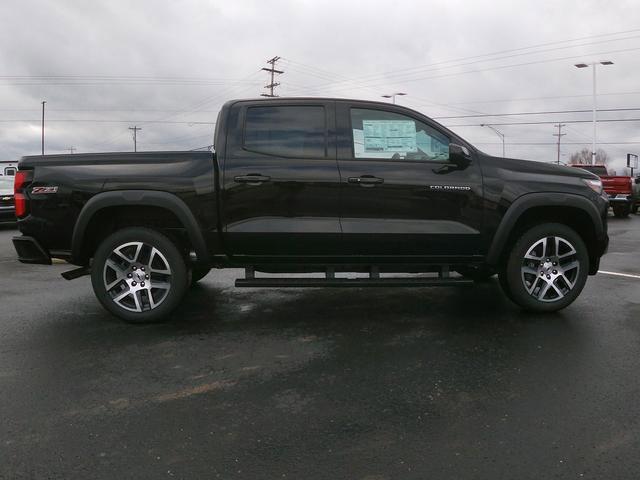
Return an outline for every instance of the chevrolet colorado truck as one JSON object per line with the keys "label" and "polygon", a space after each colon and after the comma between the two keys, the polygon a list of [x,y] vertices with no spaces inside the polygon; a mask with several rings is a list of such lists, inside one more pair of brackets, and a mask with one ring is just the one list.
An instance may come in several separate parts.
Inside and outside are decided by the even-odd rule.
{"label": "chevrolet colorado truck", "polygon": [[15,204],[21,236],[12,239],[21,263],[50,264],[52,258],[63,259],[78,267],[62,274],[67,280],[89,274],[96,297],[107,310],[129,322],[139,323],[162,320],[178,307],[187,289],[214,268],[244,268],[244,277],[236,280],[237,287],[423,287],[473,284],[497,273],[504,293],[522,308],[543,312],[556,311],[575,301],[589,276],[595,274],[608,244],[606,213],[608,206],[599,177],[585,170],[487,155],[432,119],[401,106],[369,101],[313,98],[278,98],[228,101],[221,109],[215,126],[215,152],[148,152],[29,156],[21,158],[15,180]]}
{"label": "chevrolet colorado truck", "polygon": [[583,169],[598,175],[602,182],[605,194],[608,196],[614,215],[620,218],[626,217],[631,213],[636,213],[638,209],[638,200],[634,192],[634,179],[630,176],[621,176],[609,175],[606,166],[602,165],[571,165],[574,167]]}

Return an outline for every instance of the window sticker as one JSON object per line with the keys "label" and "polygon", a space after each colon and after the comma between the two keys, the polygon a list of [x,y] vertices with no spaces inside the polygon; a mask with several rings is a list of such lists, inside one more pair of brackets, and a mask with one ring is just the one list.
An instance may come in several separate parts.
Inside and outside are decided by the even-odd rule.
{"label": "window sticker", "polygon": [[415,122],[410,120],[363,120],[363,141],[365,153],[402,152],[406,153],[411,152],[417,152],[416,133],[416,129]]}

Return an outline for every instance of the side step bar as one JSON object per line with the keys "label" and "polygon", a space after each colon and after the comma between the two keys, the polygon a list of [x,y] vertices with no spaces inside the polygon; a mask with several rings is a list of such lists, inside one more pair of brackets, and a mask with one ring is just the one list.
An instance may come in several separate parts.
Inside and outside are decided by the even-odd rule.
{"label": "side step bar", "polygon": [[373,268],[368,278],[336,278],[332,270],[326,271],[326,278],[302,278],[270,277],[256,278],[254,270],[250,268],[246,269],[245,278],[235,280],[235,287],[307,287],[423,287],[472,285],[474,281],[460,277],[451,278],[448,274],[448,268],[444,267],[437,276],[409,277],[380,277],[377,269]]}

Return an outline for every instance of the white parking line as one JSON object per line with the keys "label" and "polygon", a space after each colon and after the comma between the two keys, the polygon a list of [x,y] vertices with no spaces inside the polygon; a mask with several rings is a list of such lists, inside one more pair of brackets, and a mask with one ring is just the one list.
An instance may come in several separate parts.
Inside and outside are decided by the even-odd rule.
{"label": "white parking line", "polygon": [[640,279],[640,275],[614,272],[605,271],[599,270],[598,273],[610,275],[626,277],[631,278]]}

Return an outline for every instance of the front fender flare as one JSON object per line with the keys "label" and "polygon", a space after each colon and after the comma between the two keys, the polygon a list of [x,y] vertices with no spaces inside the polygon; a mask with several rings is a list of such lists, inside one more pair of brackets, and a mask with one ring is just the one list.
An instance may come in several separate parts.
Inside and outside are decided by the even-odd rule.
{"label": "front fender flare", "polygon": [[516,199],[511,205],[503,217],[497,229],[488,251],[486,260],[487,264],[494,266],[498,264],[505,247],[506,243],[518,220],[527,210],[537,207],[570,207],[580,209],[589,215],[593,224],[595,232],[597,238],[601,238],[604,234],[604,226],[598,210],[595,204],[587,198],[580,195],[555,192],[546,192],[544,193],[532,193],[526,194]]}
{"label": "front fender flare", "polygon": [[161,191],[145,190],[120,190],[99,193],[91,198],[84,206],[79,215],[72,234],[72,257],[76,263],[81,261],[83,245],[87,228],[94,215],[99,211],[105,208],[117,206],[150,206],[163,208],[169,210],[177,217],[184,227],[196,254],[198,262],[206,262],[209,257],[205,241],[198,223],[192,212],[183,200],[173,194]]}

